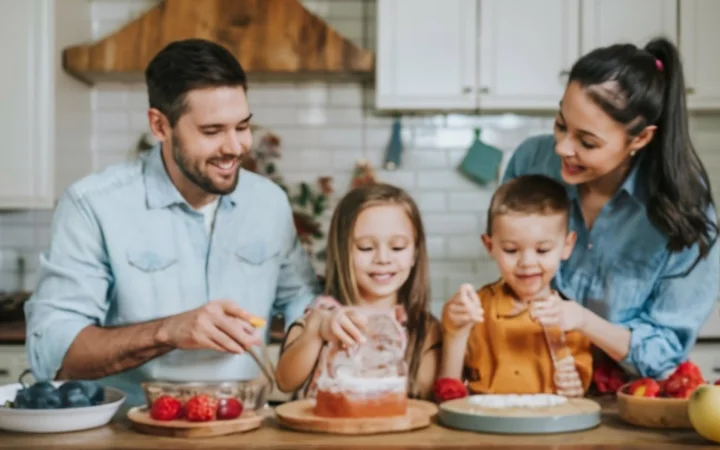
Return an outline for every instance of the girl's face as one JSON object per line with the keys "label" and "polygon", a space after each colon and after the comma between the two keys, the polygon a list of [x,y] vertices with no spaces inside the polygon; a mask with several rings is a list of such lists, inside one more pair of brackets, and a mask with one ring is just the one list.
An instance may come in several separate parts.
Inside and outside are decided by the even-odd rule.
{"label": "girl's face", "polygon": [[622,179],[630,167],[631,152],[641,150],[652,138],[654,127],[648,127],[637,136],[629,139],[625,126],[614,120],[591,99],[578,82],[571,82],[566,89],[555,123],[554,132],[556,143],[556,152],[562,159],[561,175],[564,181],[570,184],[580,184],[603,179]]}
{"label": "girl's face", "polygon": [[397,293],[407,280],[415,262],[415,232],[411,221],[403,207],[395,204],[374,205],[361,212],[356,221],[351,238],[351,248],[350,257],[355,278],[362,303],[368,303],[383,307],[391,307],[397,303]]}

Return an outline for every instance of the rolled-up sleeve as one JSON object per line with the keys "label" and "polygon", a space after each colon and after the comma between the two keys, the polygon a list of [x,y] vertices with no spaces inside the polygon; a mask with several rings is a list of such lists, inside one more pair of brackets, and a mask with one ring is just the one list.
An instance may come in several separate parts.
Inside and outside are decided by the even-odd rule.
{"label": "rolled-up sleeve", "polygon": [[54,214],[50,247],[40,257],[39,280],[35,291],[25,305],[27,328],[26,351],[33,375],[37,380],[50,380],[55,378],[61,366],[66,353],[80,331],[89,325],[102,325],[107,311],[107,292],[111,277],[107,261],[107,255],[99,225],[92,214],[71,191],[66,191],[59,201]]}
{"label": "rolled-up sleeve", "polygon": [[661,277],[654,287],[645,307],[640,315],[621,324],[631,330],[631,340],[628,354],[621,364],[629,372],[645,377],[664,378],[674,371],[678,364],[685,360],[695,344],[699,331],[708,318],[718,298],[720,265],[720,247],[716,241],[705,259],[700,259],[693,268],[698,252],[697,247],[680,252],[671,253],[666,264]]}
{"label": "rolled-up sleeve", "polygon": [[320,292],[320,289],[316,274],[308,255],[297,236],[292,213],[289,203],[283,202],[283,244],[281,252],[282,259],[275,302],[273,306],[273,314],[283,314],[286,331],[290,325],[304,314],[305,310]]}

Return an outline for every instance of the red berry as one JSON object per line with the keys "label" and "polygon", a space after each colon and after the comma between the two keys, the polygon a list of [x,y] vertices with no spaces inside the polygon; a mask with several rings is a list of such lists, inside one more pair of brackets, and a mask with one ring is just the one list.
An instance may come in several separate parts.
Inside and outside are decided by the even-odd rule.
{"label": "red berry", "polygon": [[218,405],[217,414],[217,420],[227,420],[234,419],[238,417],[242,414],[243,408],[243,404],[235,398],[226,398],[220,400]]}
{"label": "red berry", "polygon": [[180,417],[182,408],[181,402],[177,399],[168,395],[163,395],[155,400],[152,404],[150,414],[153,419],[161,421],[170,421]]}
{"label": "red berry", "polygon": [[218,403],[216,399],[208,395],[203,394],[191,397],[185,404],[184,411],[185,409],[185,417],[188,421],[201,422],[214,420],[216,416],[217,405]]}

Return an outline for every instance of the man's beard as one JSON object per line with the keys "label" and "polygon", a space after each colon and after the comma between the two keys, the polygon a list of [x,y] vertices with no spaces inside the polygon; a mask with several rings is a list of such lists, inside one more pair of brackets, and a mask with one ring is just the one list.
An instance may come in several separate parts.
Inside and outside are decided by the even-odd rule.
{"label": "man's beard", "polygon": [[172,154],[173,159],[184,176],[197,186],[207,193],[215,195],[226,195],[234,191],[239,181],[239,172],[242,160],[238,161],[238,169],[230,186],[226,188],[218,188],[207,175],[202,173],[197,165],[193,165],[186,152],[184,152],[182,144],[178,137],[174,135],[173,140]]}

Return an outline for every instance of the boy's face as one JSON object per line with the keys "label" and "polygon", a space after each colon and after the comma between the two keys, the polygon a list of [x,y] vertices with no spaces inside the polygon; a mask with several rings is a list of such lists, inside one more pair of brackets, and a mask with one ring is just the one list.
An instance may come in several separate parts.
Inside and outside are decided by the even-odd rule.
{"label": "boy's face", "polygon": [[550,293],[549,285],[562,260],[570,257],[576,236],[574,232],[567,233],[567,217],[562,214],[548,214],[550,215],[509,213],[494,217],[492,227],[492,236],[483,235],[482,239],[489,253],[496,262],[503,278],[513,290],[518,299],[523,300],[541,299]]}

